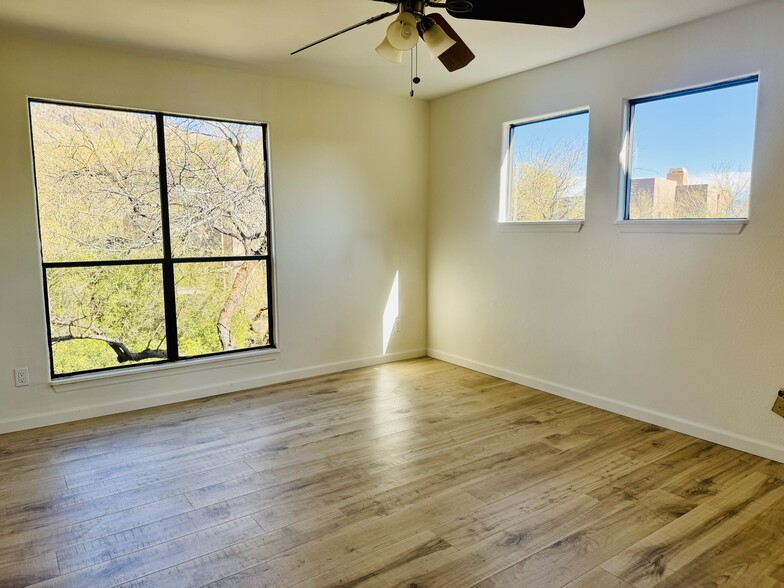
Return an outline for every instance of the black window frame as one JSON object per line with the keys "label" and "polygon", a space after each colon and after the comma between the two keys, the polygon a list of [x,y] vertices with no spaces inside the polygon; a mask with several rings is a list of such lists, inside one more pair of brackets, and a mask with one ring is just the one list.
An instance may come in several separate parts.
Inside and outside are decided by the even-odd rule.
{"label": "black window frame", "polygon": [[[88,374],[103,373],[119,370],[143,370],[148,367],[164,364],[174,364],[195,359],[242,354],[247,352],[276,349],[275,310],[274,288],[273,241],[269,147],[269,132],[267,123],[165,112],[35,98],[28,98],[28,112],[35,197],[46,321],[50,376],[52,380]],[[69,262],[48,262],[44,261],[35,159],[35,144],[33,138],[33,122],[31,109],[33,104],[49,104],[70,107],[147,115],[155,117],[159,181],[161,205],[162,257],[138,259]],[[265,183],[266,255],[196,257],[173,257],[171,250],[171,240],[169,220],[169,196],[164,123],[164,117],[172,117],[213,122],[232,123],[259,127],[262,135]],[[130,265],[160,266],[162,273],[164,312],[166,324],[166,346],[167,358],[128,365],[120,365],[56,374],[54,363],[49,294],[46,269],[123,266]],[[228,262],[233,261],[264,261],[266,273],[268,332],[269,341],[267,345],[215,352],[191,356],[179,356],[174,268],[178,264]]]}
{"label": "black window frame", "polygon": [[660,219],[656,218],[636,219],[630,219],[632,172],[632,163],[634,148],[634,118],[636,105],[642,104],[708,92],[754,83],[759,84],[760,74],[756,73],[750,75],[723,81],[688,88],[680,90],[631,99],[627,100],[627,118],[624,130],[627,142],[625,157],[624,192],[623,199],[623,211],[622,220],[661,222],[674,222],[715,221],[719,222],[736,221],[747,221],[749,217],[725,219],[713,217],[699,218],[674,218]]}

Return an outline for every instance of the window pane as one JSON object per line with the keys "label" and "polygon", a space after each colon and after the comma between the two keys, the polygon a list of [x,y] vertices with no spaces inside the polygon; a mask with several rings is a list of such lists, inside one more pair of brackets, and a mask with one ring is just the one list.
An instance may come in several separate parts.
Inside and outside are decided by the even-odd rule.
{"label": "window pane", "polygon": [[632,149],[628,217],[635,219],[748,218],[749,194],[758,84],[756,80],[739,85],[721,86],[691,94],[667,96],[633,105]]}
{"label": "window pane", "polygon": [[160,265],[130,265],[77,268],[51,268],[46,270],[54,367],[55,374],[59,374],[166,359],[162,271]]}
{"label": "window pane", "polygon": [[175,272],[179,352],[182,357],[239,349],[266,346],[270,344],[267,286],[267,265],[265,261],[249,261],[239,262],[212,262],[175,264]]}
{"label": "window pane", "polygon": [[35,102],[31,102],[30,107],[43,256],[45,262],[114,260],[162,257],[160,197],[155,122],[153,115]]}
{"label": "window pane", "polygon": [[267,236],[265,168],[263,131],[261,125],[255,125],[172,117],[164,117],[170,212],[172,254],[176,257],[207,257],[261,255],[267,254]]}
{"label": "window pane", "polygon": [[586,183],[588,126],[588,112],[581,113],[517,125],[511,128],[511,178],[507,221],[533,221],[580,220],[584,218]]}

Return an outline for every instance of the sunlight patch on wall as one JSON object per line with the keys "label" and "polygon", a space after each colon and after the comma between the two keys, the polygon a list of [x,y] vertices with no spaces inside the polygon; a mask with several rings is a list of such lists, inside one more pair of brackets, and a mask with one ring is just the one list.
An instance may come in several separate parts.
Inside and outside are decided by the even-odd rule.
{"label": "sunlight patch on wall", "polygon": [[383,353],[386,354],[394,331],[399,314],[399,273],[397,271],[391,288],[383,315],[382,330],[383,339],[382,344]]}

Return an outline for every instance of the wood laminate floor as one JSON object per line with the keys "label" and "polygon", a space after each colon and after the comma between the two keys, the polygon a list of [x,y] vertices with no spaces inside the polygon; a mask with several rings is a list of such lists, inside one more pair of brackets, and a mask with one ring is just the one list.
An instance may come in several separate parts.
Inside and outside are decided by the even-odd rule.
{"label": "wood laminate floor", "polygon": [[143,587],[315,586],[514,587],[784,586],[784,465],[779,464],[434,360],[424,359],[380,366],[251,391],[0,436],[0,586]]}

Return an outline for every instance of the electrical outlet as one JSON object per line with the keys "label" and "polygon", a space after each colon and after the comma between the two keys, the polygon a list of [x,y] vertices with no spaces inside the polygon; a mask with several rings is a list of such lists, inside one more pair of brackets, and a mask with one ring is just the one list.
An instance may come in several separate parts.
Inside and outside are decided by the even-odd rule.
{"label": "electrical outlet", "polygon": [[393,331],[396,332],[400,332],[400,319],[399,317],[395,319],[394,324]]}
{"label": "electrical outlet", "polygon": [[24,368],[18,368],[14,369],[15,387],[28,386],[30,382],[29,377],[29,371],[26,367]]}
{"label": "electrical outlet", "polygon": [[784,390],[780,390],[777,397],[771,410],[779,416],[784,417]]}

